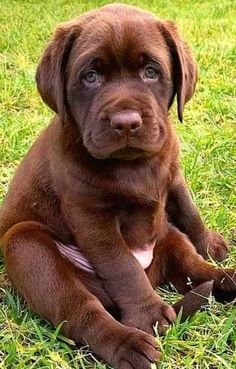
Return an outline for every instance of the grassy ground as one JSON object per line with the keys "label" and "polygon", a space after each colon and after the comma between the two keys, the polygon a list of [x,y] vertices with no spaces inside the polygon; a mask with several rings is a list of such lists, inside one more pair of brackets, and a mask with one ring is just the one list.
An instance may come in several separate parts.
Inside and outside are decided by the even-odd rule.
{"label": "grassy ground", "polygon": [[[236,234],[233,227],[236,223],[235,210],[236,201],[235,160],[235,151],[233,132],[236,115],[235,86],[236,82],[236,49],[234,40],[236,39],[236,3],[232,0],[185,0],[158,0],[146,2],[141,0],[129,2],[149,9],[162,17],[176,20],[185,37],[192,46],[200,67],[200,78],[196,95],[192,102],[187,105],[183,126],[176,123],[182,142],[183,168],[195,199],[207,224],[225,235],[232,244]],[[46,125],[52,114],[41,102],[36,90],[34,79],[36,65],[46,41],[57,23],[75,16],[90,8],[101,5],[105,1],[78,1],[48,0],[40,1],[0,0],[0,48],[1,52],[0,85],[0,201],[6,192],[11,178],[16,166],[38,134]],[[59,332],[31,312],[11,289],[4,273],[3,261],[0,267],[0,368],[18,369],[45,368],[107,368],[93,358],[87,349],[77,351],[72,342],[60,336]],[[159,367],[175,369],[188,368],[232,369],[236,367],[236,336],[235,323],[236,309],[232,306],[222,306],[210,300],[210,308],[198,313],[188,323],[177,324],[169,330],[165,338],[157,338],[163,352],[163,360]],[[224,264],[235,266],[236,252],[235,247]],[[163,292],[163,297],[169,301],[174,300],[178,297]],[[174,109],[173,114],[176,121]]]}

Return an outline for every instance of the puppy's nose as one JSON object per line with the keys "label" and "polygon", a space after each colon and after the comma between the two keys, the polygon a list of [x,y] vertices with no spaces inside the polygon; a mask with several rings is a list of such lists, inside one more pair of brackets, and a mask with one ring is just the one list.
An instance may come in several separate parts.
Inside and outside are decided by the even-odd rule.
{"label": "puppy's nose", "polygon": [[135,133],[142,125],[142,120],[140,114],[136,111],[127,109],[113,114],[110,119],[111,127],[117,131],[121,133]]}

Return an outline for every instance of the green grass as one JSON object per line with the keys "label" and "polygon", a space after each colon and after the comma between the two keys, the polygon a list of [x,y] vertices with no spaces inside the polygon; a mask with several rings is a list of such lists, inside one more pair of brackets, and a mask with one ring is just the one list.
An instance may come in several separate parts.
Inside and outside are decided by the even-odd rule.
{"label": "green grass", "polygon": [[[192,46],[199,65],[199,81],[195,98],[186,106],[184,125],[177,124],[175,109],[173,111],[174,120],[182,142],[182,161],[185,174],[195,200],[205,221],[210,227],[223,233],[231,243],[236,237],[235,225],[236,189],[235,161],[236,155],[235,142],[236,98],[235,94],[236,76],[236,3],[232,0],[198,0],[156,0],[145,2],[144,0],[127,2],[149,9],[161,17],[175,20],[185,37]],[[5,195],[11,178],[17,165],[39,133],[49,121],[52,114],[42,103],[36,91],[34,78],[37,62],[47,40],[57,23],[71,18],[90,8],[104,4],[104,1],[77,1],[49,0],[39,1],[1,0],[0,5],[0,45],[1,55],[0,80],[0,200]],[[4,271],[3,261],[0,267],[0,368],[8,369],[55,368],[101,368],[108,368],[93,357],[87,348],[79,351],[71,341],[61,336],[57,330],[31,312],[11,289]],[[218,304],[213,300],[209,300],[209,309],[198,313],[186,323],[176,325],[169,330],[165,338],[157,338],[163,352],[163,360],[159,367],[173,369],[191,368],[200,369],[236,368],[236,309],[232,305],[224,306]],[[223,264],[235,266],[236,250],[232,248],[229,258]],[[163,297],[168,301],[173,301],[179,297],[162,292]]]}

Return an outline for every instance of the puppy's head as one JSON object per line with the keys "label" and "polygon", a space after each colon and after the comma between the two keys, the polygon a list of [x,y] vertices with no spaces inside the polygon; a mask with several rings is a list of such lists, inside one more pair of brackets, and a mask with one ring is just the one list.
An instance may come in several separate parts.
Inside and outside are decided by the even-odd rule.
{"label": "puppy's head", "polygon": [[182,120],[184,104],[193,96],[197,76],[196,67],[186,43],[182,41],[173,23],[159,20],[150,14],[130,6],[120,5],[109,5],[96,10],[89,12],[75,20],[64,24],[58,27],[53,39],[49,44],[44,53],[38,68],[36,77],[39,91],[43,99],[60,117],[63,122],[69,116],[73,118],[83,139],[83,144],[92,156],[99,159],[103,159],[111,157],[129,160],[156,154],[162,146],[168,133],[166,124],[168,111],[176,94],[179,120]]}

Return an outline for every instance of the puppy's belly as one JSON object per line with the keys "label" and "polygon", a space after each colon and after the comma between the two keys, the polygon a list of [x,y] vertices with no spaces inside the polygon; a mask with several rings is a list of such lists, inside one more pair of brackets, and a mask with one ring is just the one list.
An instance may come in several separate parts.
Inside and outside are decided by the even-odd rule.
{"label": "puppy's belly", "polygon": [[141,265],[143,269],[147,269],[150,265],[152,261],[153,257],[153,253],[154,245],[150,244],[148,244],[143,247],[135,250],[131,250],[132,253],[139,262]]}
{"label": "puppy's belly", "polygon": [[[91,273],[95,273],[95,271],[87,258],[80,252],[76,246],[72,245],[67,245],[60,242],[55,242],[55,243],[59,250],[62,255],[77,267]],[[146,244],[140,248],[131,250],[132,253],[141,265],[143,269],[147,269],[151,263],[153,258],[153,253],[155,242],[154,243],[150,243]]]}

